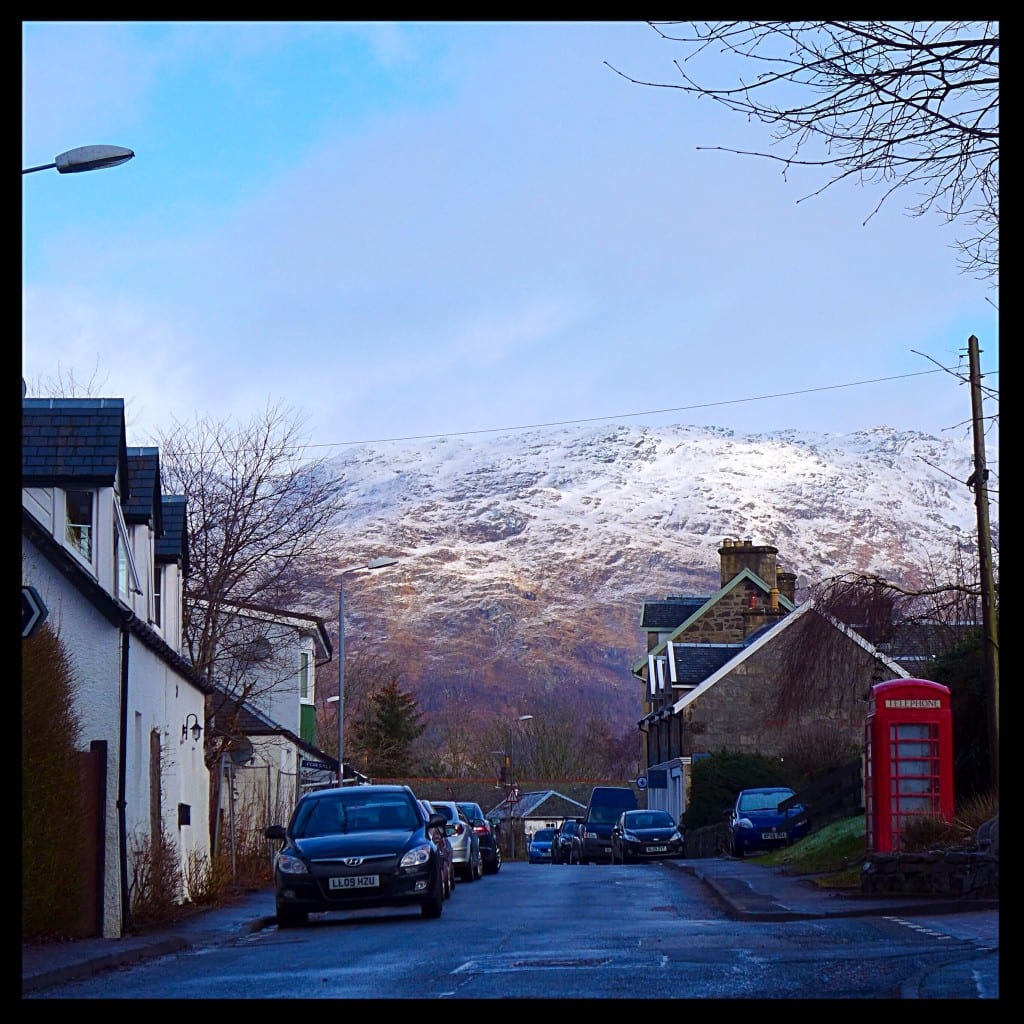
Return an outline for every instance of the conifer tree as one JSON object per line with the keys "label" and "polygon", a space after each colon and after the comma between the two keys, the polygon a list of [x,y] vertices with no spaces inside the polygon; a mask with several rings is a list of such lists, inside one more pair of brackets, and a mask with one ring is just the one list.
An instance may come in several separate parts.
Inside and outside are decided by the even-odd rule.
{"label": "conifer tree", "polygon": [[362,758],[369,776],[377,778],[398,778],[413,775],[411,745],[426,730],[417,702],[411,694],[401,689],[397,678],[393,678],[382,686],[380,690],[369,698],[366,710],[355,722],[353,736],[356,752]]}

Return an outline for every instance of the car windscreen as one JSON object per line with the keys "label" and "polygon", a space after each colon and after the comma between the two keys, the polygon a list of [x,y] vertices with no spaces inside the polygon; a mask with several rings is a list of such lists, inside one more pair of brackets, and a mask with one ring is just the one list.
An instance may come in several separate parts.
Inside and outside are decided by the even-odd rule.
{"label": "car windscreen", "polygon": [[368,797],[336,794],[306,801],[298,809],[291,831],[296,838],[306,838],[324,835],[393,829],[416,829],[423,822],[409,800],[400,795],[393,797]]}
{"label": "car windscreen", "polygon": [[536,842],[552,842],[554,835],[554,828],[545,828],[537,831],[534,835],[533,840]]}
{"label": "car windscreen", "polygon": [[738,810],[743,812],[760,811],[774,811],[778,809],[778,804],[794,795],[793,790],[780,790],[764,793],[751,793],[741,794],[738,804]]}
{"label": "car windscreen", "polygon": [[673,826],[674,822],[670,815],[664,811],[651,810],[627,813],[625,817],[625,827],[630,828],[642,829],[651,828],[664,828]]}

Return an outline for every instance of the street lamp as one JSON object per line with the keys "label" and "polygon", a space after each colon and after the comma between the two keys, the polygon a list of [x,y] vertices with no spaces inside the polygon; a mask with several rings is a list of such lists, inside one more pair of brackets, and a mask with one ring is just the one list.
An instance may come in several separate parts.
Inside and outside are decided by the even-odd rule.
{"label": "street lamp", "polygon": [[[516,789],[516,782],[514,768],[514,736],[512,728],[510,726],[509,735],[509,767],[510,783],[512,788]],[[533,719],[534,716],[527,714],[518,716],[517,722],[520,723]]]}
{"label": "street lamp", "polygon": [[505,754],[508,787],[506,793],[506,800],[508,807],[509,835],[508,843],[509,847],[508,853],[510,857],[515,857],[516,841],[515,810],[518,805],[519,795],[515,775],[514,746],[514,729],[517,723],[521,723],[532,720],[534,716],[528,714],[518,715],[516,722],[510,725],[508,731],[508,742]]}
{"label": "street lamp", "polygon": [[135,156],[134,151],[121,147],[106,145],[91,145],[70,150],[55,157],[54,162],[24,169],[21,173],[26,174],[48,169],[56,168],[59,173],[78,173],[112,167],[128,161]]}
{"label": "street lamp", "polygon": [[338,645],[339,675],[338,696],[326,698],[328,703],[338,702],[338,787],[343,785],[344,710],[345,654],[344,599],[343,576],[365,570],[375,570],[397,564],[398,558],[381,557],[360,565],[354,566],[342,571],[339,581],[339,636]]}

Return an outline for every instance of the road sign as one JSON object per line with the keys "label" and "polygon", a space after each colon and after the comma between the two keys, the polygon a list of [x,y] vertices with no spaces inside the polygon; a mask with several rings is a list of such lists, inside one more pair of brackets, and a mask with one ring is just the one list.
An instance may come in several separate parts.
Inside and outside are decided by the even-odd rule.
{"label": "road sign", "polygon": [[48,616],[48,610],[37,590],[31,586],[22,586],[21,599],[21,634],[23,639],[29,638]]}
{"label": "road sign", "polygon": [[638,788],[642,790],[646,789],[648,782],[646,775],[640,775],[635,779],[635,783]]}

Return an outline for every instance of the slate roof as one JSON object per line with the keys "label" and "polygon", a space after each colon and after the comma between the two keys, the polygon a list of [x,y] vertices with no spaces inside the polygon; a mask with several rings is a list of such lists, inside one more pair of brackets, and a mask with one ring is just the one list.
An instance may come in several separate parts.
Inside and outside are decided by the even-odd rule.
{"label": "slate roof", "polygon": [[[745,648],[746,643],[716,644],[703,643],[703,644],[673,642],[670,646],[675,670],[673,684],[678,686],[697,685],[729,661]],[[673,679],[670,671],[668,679]]]}
{"label": "slate roof", "polygon": [[122,509],[127,523],[147,523],[151,525],[157,538],[162,531],[162,507],[160,483],[158,449],[154,447],[139,448],[132,447],[127,449],[128,476],[127,497],[122,499]]}
{"label": "slate roof", "polygon": [[189,569],[188,544],[185,499],[183,495],[161,496],[161,516],[163,531],[155,541],[155,560],[159,563],[167,563],[180,562],[183,576],[187,576]]}
{"label": "slate roof", "polygon": [[22,486],[88,487],[113,486],[116,476],[126,485],[128,473],[124,400],[119,398],[39,399],[24,398],[22,404]]}
{"label": "slate roof", "polygon": [[645,602],[642,608],[641,629],[662,631],[676,629],[707,602],[709,596],[669,596],[663,600]]}
{"label": "slate roof", "polygon": [[511,815],[517,818],[538,817],[560,818],[567,817],[575,817],[586,811],[586,805],[563,794],[550,789],[525,793],[521,793],[518,802],[510,803],[504,801],[485,814],[489,820],[500,821]]}

